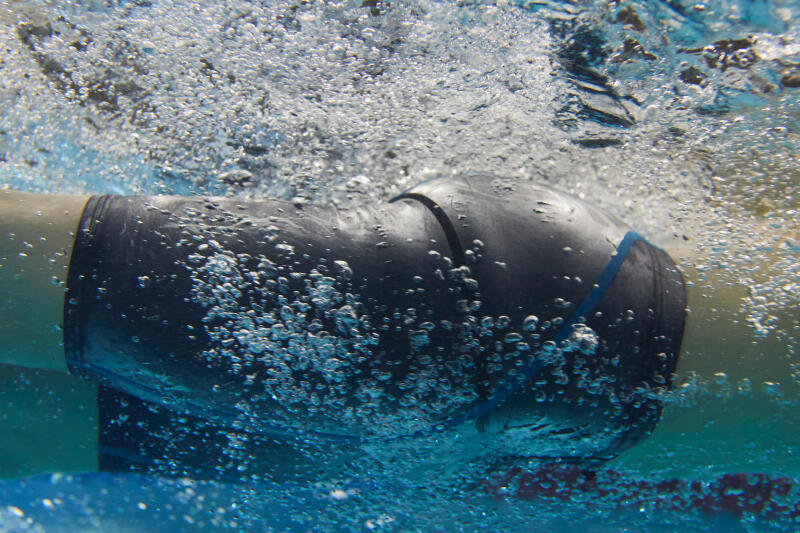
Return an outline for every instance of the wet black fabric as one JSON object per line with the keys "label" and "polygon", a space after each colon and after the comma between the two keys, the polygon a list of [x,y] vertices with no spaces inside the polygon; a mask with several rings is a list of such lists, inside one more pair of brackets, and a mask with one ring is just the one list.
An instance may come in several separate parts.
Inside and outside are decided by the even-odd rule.
{"label": "wet black fabric", "polygon": [[[457,393],[470,390],[473,399],[424,412],[433,431],[491,397],[523,366],[535,361],[547,340],[556,337],[560,325],[586,299],[629,229],[620,221],[571,196],[535,184],[513,183],[486,176],[434,180],[410,189],[388,204],[351,211],[272,200],[102,196],[92,198],[86,207],[71,262],[65,308],[65,344],[70,371],[101,382],[101,464],[104,469],[149,468],[147,457],[173,470],[218,471],[233,427],[256,448],[307,436],[335,441],[370,436],[369,419],[341,425],[336,413],[285,405],[265,397],[269,372],[248,354],[246,344],[230,337],[221,340],[215,326],[227,318],[212,317],[197,297],[197,267],[228,256],[249,276],[268,264],[277,271],[272,281],[262,277],[236,293],[237,308],[287,304],[304,309],[311,277],[322,272],[340,298],[349,299],[359,318],[352,336],[323,304],[308,304],[308,313],[355,356],[344,374],[342,391],[356,391],[365,374],[386,374],[376,415],[403,411],[408,378],[435,361]],[[682,278],[667,254],[643,241],[636,241],[607,288],[584,321],[600,338],[595,354],[567,347],[559,361],[544,364],[538,375],[497,408],[468,423],[500,431],[519,418],[548,419],[550,435],[531,432],[530,456],[537,456],[537,439],[553,438],[543,456],[607,459],[651,433],[662,408],[656,391],[668,388],[676,364],[685,316],[685,295]],[[324,374],[294,369],[292,376],[324,389]],[[535,336],[524,330],[525,319],[534,314],[540,321]],[[354,392],[341,400],[344,409],[364,400]],[[273,283],[274,296],[256,298],[264,283]],[[291,350],[291,339],[271,347]]]}

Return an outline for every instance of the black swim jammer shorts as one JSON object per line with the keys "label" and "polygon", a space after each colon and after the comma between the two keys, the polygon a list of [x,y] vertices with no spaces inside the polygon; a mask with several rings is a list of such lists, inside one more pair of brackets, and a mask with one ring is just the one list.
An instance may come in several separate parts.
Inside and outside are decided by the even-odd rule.
{"label": "black swim jammer shorts", "polygon": [[94,196],[85,207],[70,264],[64,315],[65,349],[70,372],[101,382],[101,467],[110,471],[158,467],[197,476],[227,444],[232,431],[258,444],[303,438],[334,442],[413,437],[468,427],[481,434],[503,433],[510,455],[578,460],[605,460],[650,434],[661,413],[660,392],[668,390],[680,347],[686,307],[683,279],[670,258],[610,215],[570,195],[543,186],[480,175],[438,179],[419,184],[387,203],[348,209],[268,199]]}

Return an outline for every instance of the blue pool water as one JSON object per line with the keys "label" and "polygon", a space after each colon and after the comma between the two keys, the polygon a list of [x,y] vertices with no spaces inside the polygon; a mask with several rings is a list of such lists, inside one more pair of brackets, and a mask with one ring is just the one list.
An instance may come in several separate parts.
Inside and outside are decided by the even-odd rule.
{"label": "blue pool water", "polygon": [[297,446],[304,461],[326,465],[301,475],[283,474],[232,436],[219,463],[208,465],[219,480],[144,474],[52,473],[70,452],[63,435],[83,416],[73,405],[79,386],[57,384],[54,377],[17,368],[3,368],[5,412],[0,411],[0,531],[550,531],[795,531],[800,529],[800,372],[797,312],[800,301],[800,161],[800,2],[739,0],[563,1],[374,1],[190,2],[149,0],[69,2],[27,0],[0,6],[0,186],[48,193],[201,194],[267,197],[335,204],[346,209],[384,200],[415,183],[439,175],[480,172],[521,180],[530,177],[578,195],[616,214],[656,244],[682,241],[705,258],[694,266],[698,286],[744,286],[731,310],[713,310],[718,323],[742,325],[676,380],[654,437],[592,471],[491,456],[460,463],[457,438],[435,435],[390,446],[365,446],[346,460],[310,442]]}

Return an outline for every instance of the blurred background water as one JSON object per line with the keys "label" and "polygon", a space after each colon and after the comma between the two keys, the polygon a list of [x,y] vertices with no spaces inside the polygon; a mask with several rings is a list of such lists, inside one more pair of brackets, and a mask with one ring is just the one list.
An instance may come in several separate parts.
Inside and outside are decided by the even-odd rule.
{"label": "blurred background water", "polygon": [[[800,384],[797,323],[776,320],[776,309],[797,309],[800,298],[798,221],[800,106],[800,2],[787,0],[515,1],[403,1],[173,2],[156,0],[45,2],[6,0],[0,9],[0,185],[36,192],[150,194],[205,194],[287,198],[300,202],[332,202],[349,207],[380,201],[422,179],[451,173],[486,172],[514,180],[535,179],[576,194],[616,214],[655,242],[685,241],[705,257],[698,278],[746,288],[741,305],[722,318],[748,323],[748,342],[783,360],[776,375],[760,372],[757,360],[729,369],[705,360],[698,375],[680,376],[667,408],[680,415],[714,402],[731,412],[731,418],[665,426],[674,437],[643,445],[609,465],[631,478],[664,479],[676,476],[704,481],[729,472],[760,472],[797,479],[800,474],[797,419]],[[287,484],[219,484],[103,475],[9,480],[0,484],[0,530],[143,530],[168,523],[171,529],[471,531],[481,527],[506,531],[569,527],[601,531],[714,528],[723,531],[793,530],[799,526],[784,516],[771,521],[755,514],[737,518],[662,511],[655,503],[621,511],[617,503],[490,498],[478,482],[488,476],[482,466],[452,468],[433,478],[406,474],[420,457],[406,449],[390,458],[376,452],[368,467],[341,470],[340,478]],[[69,426],[69,391],[15,368],[4,372],[4,398],[35,392],[55,425]],[[773,408],[758,427],[736,425],[754,395],[767,396]],[[3,440],[34,430],[35,424],[3,415]],[[20,476],[34,472],[7,458],[4,475]]]}

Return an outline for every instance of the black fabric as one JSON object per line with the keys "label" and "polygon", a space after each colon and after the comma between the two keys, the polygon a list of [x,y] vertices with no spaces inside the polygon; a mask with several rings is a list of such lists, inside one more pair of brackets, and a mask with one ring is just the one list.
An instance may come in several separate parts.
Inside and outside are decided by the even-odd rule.
{"label": "black fabric", "polygon": [[[515,399],[485,415],[483,425],[507,426],[511,418],[560,420],[558,431],[572,433],[577,441],[587,436],[597,442],[597,457],[610,457],[650,435],[660,416],[661,406],[657,391],[669,388],[676,367],[684,328],[686,301],[683,277],[667,254],[646,242],[635,242],[612,282],[585,322],[601,339],[596,353],[589,358],[575,351],[542,372],[527,389],[516,394]],[[567,319],[588,294],[629,228],[616,218],[572,196],[538,184],[520,183],[485,175],[446,179],[434,179],[411,188],[396,199],[426,197],[425,205],[454,222],[455,238],[464,249],[471,247],[482,257],[470,262],[471,275],[479,281],[481,312],[489,316],[508,316],[510,331],[519,331],[526,316],[534,315],[550,327],[540,333],[543,341],[556,335],[559,321]],[[565,385],[559,377],[566,374],[572,378]]]}
{"label": "black fabric", "polygon": [[[101,464],[104,469],[149,468],[148,457],[172,473],[226,470],[217,458],[232,428],[256,448],[310,437],[345,445],[363,438],[389,438],[433,428],[486,398],[521,366],[539,357],[541,348],[588,293],[629,228],[616,219],[571,196],[535,184],[511,184],[485,175],[431,181],[411,189],[389,204],[348,211],[269,200],[96,196],[86,205],[72,257],[65,310],[65,344],[70,371],[101,382]],[[481,431],[505,431],[526,421],[547,420],[547,428],[530,423],[527,456],[606,459],[650,434],[660,415],[658,390],[667,389],[676,364],[684,323],[685,293],[681,276],[666,253],[642,241],[634,244],[610,286],[585,322],[600,338],[595,354],[568,347],[520,392],[476,422]],[[306,351],[320,336],[333,340],[338,351]],[[530,314],[540,318],[535,335],[522,327]],[[347,365],[330,372],[323,364],[336,356]],[[421,389],[421,374],[443,386]],[[257,338],[248,337],[247,309]]]}

